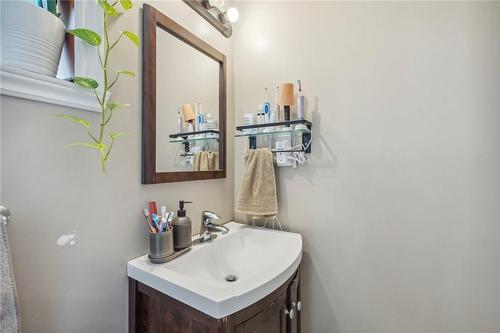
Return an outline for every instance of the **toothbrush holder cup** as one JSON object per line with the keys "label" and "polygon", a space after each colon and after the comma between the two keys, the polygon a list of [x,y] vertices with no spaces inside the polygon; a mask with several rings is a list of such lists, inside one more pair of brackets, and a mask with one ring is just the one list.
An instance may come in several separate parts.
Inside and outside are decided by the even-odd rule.
{"label": "toothbrush holder cup", "polygon": [[166,259],[174,253],[173,230],[169,230],[159,233],[149,233],[149,257],[155,261],[153,262],[161,262],[162,259]]}

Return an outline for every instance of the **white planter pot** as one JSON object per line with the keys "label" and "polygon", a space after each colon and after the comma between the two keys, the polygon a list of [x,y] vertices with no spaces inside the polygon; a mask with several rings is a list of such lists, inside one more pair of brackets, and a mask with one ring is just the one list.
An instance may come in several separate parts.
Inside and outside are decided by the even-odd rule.
{"label": "white planter pot", "polygon": [[65,36],[65,26],[55,15],[26,1],[0,1],[1,23],[1,62],[2,66],[10,66],[49,76],[55,77],[57,73],[60,58]]}

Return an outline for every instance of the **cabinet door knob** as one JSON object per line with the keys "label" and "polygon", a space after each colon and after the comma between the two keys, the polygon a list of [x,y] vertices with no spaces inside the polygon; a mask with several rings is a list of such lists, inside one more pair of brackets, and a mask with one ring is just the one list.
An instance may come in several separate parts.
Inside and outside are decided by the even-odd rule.
{"label": "cabinet door knob", "polygon": [[289,316],[291,320],[292,319],[293,319],[295,315],[295,311],[292,306],[292,309],[288,310],[289,309],[285,309],[285,314]]}
{"label": "cabinet door knob", "polygon": [[297,311],[301,311],[302,305],[301,301],[298,301],[297,306],[296,304]]}

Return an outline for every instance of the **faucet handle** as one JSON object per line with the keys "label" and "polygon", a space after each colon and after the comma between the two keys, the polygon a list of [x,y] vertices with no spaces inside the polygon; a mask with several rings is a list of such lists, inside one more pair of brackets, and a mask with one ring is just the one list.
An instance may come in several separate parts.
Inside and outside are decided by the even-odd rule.
{"label": "faucet handle", "polygon": [[212,222],[220,219],[220,217],[215,213],[208,211],[203,211],[202,214],[202,220],[203,224],[207,225],[212,223]]}

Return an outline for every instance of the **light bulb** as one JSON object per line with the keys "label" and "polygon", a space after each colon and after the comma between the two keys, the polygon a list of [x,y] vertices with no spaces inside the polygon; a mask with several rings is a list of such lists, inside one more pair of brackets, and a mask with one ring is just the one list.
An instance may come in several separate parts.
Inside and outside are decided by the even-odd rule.
{"label": "light bulb", "polygon": [[227,15],[228,20],[232,23],[234,23],[238,20],[239,16],[239,11],[234,7],[232,7],[228,9],[226,13]]}
{"label": "light bulb", "polygon": [[208,3],[210,7],[214,7],[221,8],[224,6],[224,2],[226,2],[223,0],[207,0]]}

